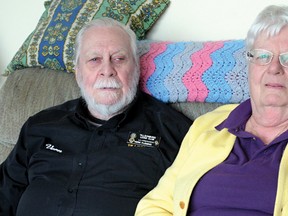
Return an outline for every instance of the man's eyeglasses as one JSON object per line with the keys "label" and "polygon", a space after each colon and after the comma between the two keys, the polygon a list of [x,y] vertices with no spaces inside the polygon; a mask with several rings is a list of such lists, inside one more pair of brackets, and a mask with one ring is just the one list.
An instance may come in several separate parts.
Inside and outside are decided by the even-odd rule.
{"label": "man's eyeglasses", "polygon": [[[254,49],[252,50],[247,52],[247,57],[249,61],[255,64],[260,65],[266,65],[270,64],[273,58],[274,54],[271,52],[267,50],[261,49]],[[279,56],[279,60],[280,64],[284,67],[288,67],[288,52],[284,53],[281,53]]]}

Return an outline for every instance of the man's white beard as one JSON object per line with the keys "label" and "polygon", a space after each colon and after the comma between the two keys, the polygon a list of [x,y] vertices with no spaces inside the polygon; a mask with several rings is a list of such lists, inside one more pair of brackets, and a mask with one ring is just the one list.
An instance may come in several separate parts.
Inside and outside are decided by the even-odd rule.
{"label": "man's white beard", "polygon": [[[98,114],[104,119],[108,119],[113,116],[123,111],[133,100],[137,92],[137,88],[139,79],[139,77],[134,75],[133,80],[132,78],[131,83],[128,91],[127,94],[122,96],[116,103],[109,105],[97,103],[92,95],[88,93],[87,92],[83,86],[83,81],[82,77],[80,77],[79,88],[80,86],[82,96],[85,100],[87,104],[89,111],[93,114]],[[97,82],[94,84],[94,88],[105,87],[103,86],[110,87],[118,87],[123,85],[113,78],[111,81],[112,78],[109,78],[103,81]]]}

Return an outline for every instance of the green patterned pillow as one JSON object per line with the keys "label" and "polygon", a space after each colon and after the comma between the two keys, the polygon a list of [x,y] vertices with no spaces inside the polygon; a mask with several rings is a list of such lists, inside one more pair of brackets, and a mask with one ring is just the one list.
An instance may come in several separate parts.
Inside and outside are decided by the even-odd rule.
{"label": "green patterned pillow", "polygon": [[73,48],[76,35],[83,25],[93,19],[101,17],[110,17],[130,26],[132,30],[136,33],[138,39],[144,39],[146,33],[153,25],[168,6],[170,0],[53,0],[45,2],[45,10],[40,19],[35,29],[25,41],[12,60],[5,71],[5,76],[16,70],[31,67],[43,67],[58,70],[63,70],[69,72],[74,72],[73,57]]}

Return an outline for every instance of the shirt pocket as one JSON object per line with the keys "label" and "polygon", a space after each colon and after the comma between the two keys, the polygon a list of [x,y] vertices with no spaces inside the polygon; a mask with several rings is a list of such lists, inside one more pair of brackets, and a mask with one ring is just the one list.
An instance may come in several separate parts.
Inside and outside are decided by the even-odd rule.
{"label": "shirt pocket", "polygon": [[60,153],[53,151],[48,151],[44,149],[43,149],[32,155],[29,161],[28,168],[28,175],[30,184],[33,180],[40,179],[45,179],[54,182],[61,182],[59,183],[67,182],[73,170],[74,155],[70,154],[66,154]]}
{"label": "shirt pocket", "polygon": [[[133,196],[145,195],[148,191],[155,187],[159,179],[163,174],[165,170],[164,164],[162,160],[161,153],[159,149],[155,147],[151,147],[147,148],[143,147],[134,147],[121,146],[108,149],[106,149],[105,154],[103,151],[101,156],[103,159],[100,165],[95,167],[102,176],[103,186],[116,191],[124,195]],[[100,157],[93,157],[96,165],[96,161]],[[93,169],[92,167],[89,169]]]}

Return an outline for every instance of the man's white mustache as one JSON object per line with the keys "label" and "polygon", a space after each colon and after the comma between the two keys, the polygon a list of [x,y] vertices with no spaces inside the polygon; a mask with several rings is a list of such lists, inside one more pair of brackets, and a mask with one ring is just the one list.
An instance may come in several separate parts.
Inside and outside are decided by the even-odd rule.
{"label": "man's white mustache", "polygon": [[120,88],[122,87],[122,83],[121,83],[118,81],[114,79],[103,79],[101,80],[97,80],[93,86],[93,88],[99,89],[100,88]]}

